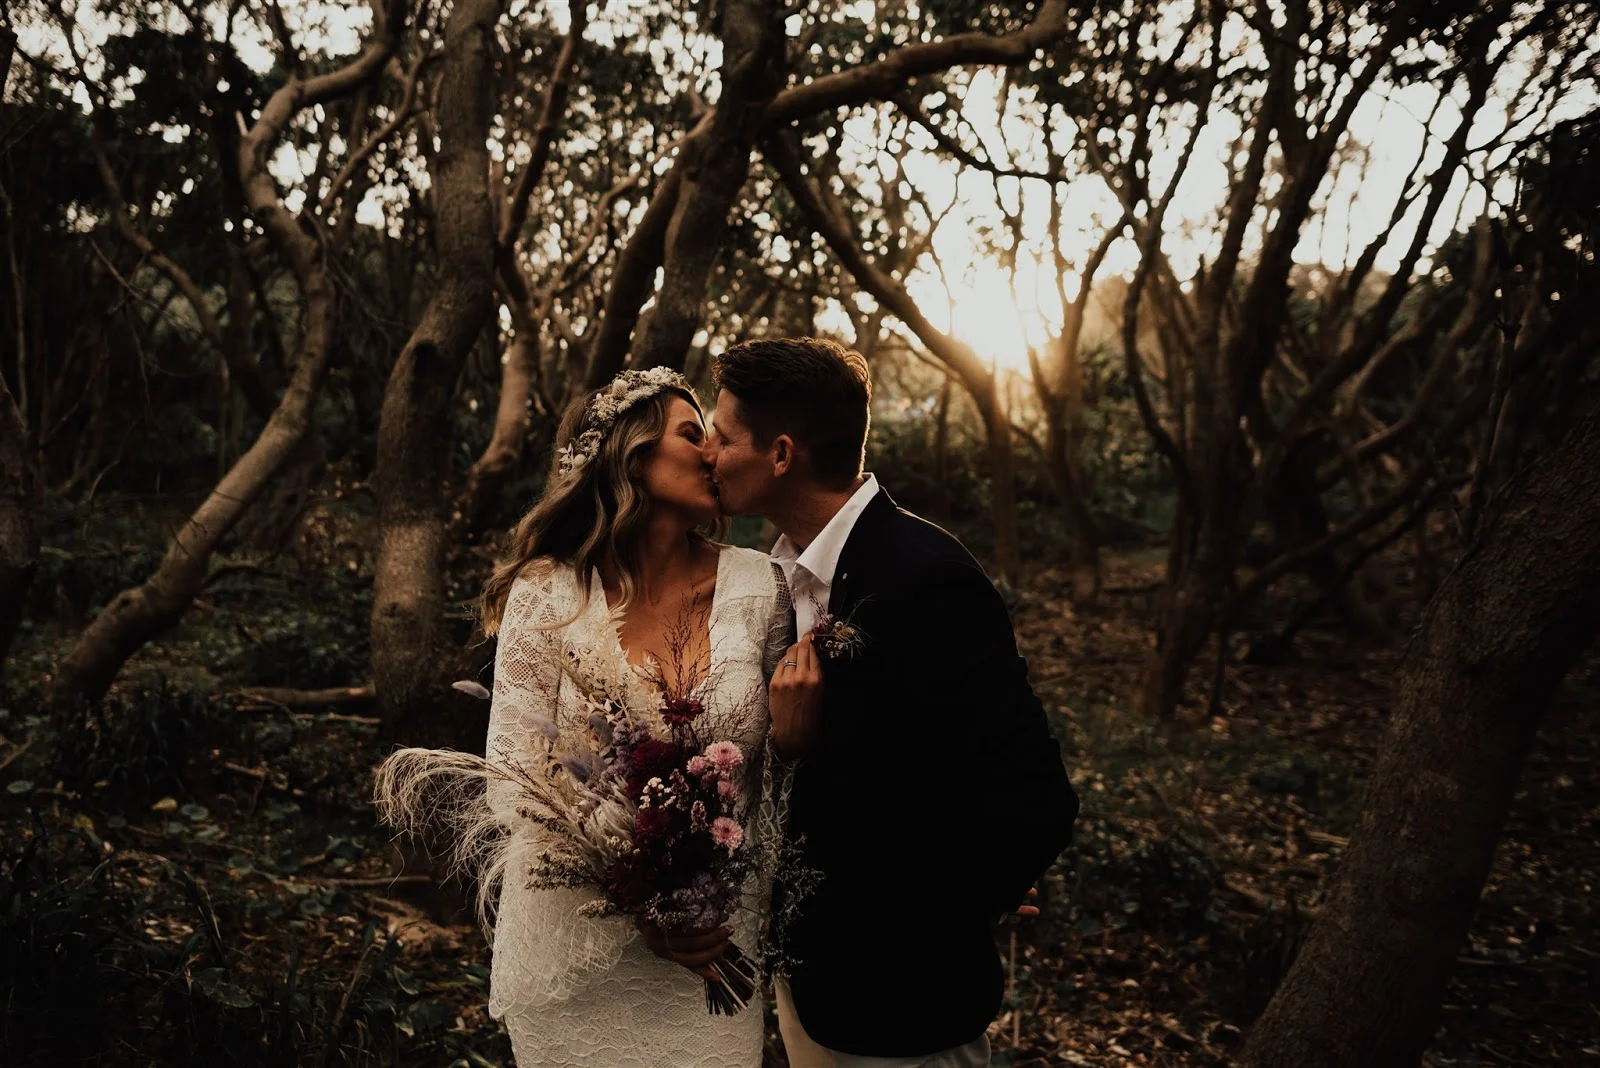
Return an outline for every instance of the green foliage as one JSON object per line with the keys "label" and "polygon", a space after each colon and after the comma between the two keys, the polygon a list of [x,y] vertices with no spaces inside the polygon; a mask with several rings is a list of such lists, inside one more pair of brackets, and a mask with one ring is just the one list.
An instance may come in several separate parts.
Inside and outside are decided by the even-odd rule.
{"label": "green foliage", "polygon": [[104,866],[98,864],[99,842],[83,832],[49,839],[41,832],[15,848],[0,849],[0,1046],[12,1068],[39,1065],[90,1065],[105,1053],[106,1030],[98,1025],[126,995],[131,985],[126,971],[114,966],[115,951],[133,914],[131,903],[108,882]]}
{"label": "green foliage", "polygon": [[370,603],[369,596],[352,595],[352,603],[342,610],[330,610],[324,605],[298,607],[249,629],[249,636],[213,651],[215,668],[226,671],[242,685],[290,686],[311,689],[359,684],[368,676],[370,651],[368,623],[365,610]]}
{"label": "green foliage", "polygon": [[[369,923],[356,935],[353,959],[330,973],[325,962],[291,951],[286,966],[268,969],[249,965],[241,948],[228,948],[222,956],[206,929],[229,931],[251,911],[264,921],[275,908],[287,928],[305,927],[305,917],[354,910],[348,895],[333,889],[303,895],[294,913],[285,913],[282,900],[238,897],[231,880],[206,885],[200,873],[157,857],[152,868],[102,863],[102,843],[85,819],[73,832],[38,832],[18,849],[0,852],[0,1045],[11,1068],[132,1064],[130,1054],[173,1068],[245,1066],[445,1064],[464,1054],[481,1064],[495,1064],[473,1050],[492,1050],[502,1042],[492,1024],[480,1035],[456,1031],[457,1007],[440,999],[460,987],[479,1000],[487,996],[488,967],[469,964],[452,982],[430,982],[400,966],[400,942]],[[193,921],[175,929],[166,918],[175,911]]]}
{"label": "green foliage", "polygon": [[187,759],[199,750],[208,721],[208,696],[161,673],[122,679],[99,701],[59,710],[53,717],[57,773],[68,786],[82,792],[141,803],[175,788]]}
{"label": "green foliage", "polygon": [[1103,925],[1117,930],[1129,928],[1180,940],[1194,947],[1195,940],[1216,928],[1218,913],[1213,904],[1213,879],[1207,861],[1178,838],[1130,839],[1127,831],[1110,819],[1080,821],[1077,838],[1064,859],[1076,879],[1074,898],[1077,931],[1081,936],[1097,933]]}

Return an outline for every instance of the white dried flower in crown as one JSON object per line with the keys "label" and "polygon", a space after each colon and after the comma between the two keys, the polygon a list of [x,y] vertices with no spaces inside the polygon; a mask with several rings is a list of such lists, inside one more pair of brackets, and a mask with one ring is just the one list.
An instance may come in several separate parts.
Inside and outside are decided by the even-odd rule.
{"label": "white dried flower in crown", "polygon": [[563,476],[571,475],[586,466],[597,455],[604,438],[620,415],[637,403],[670,388],[689,390],[689,385],[682,375],[666,366],[642,370],[625,370],[592,397],[588,403],[586,417],[589,427],[558,452],[558,471]]}

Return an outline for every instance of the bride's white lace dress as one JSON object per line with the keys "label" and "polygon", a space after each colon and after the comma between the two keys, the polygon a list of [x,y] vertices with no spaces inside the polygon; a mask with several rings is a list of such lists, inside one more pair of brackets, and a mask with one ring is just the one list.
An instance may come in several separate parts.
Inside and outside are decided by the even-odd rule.
{"label": "bride's white lace dress", "polygon": [[[733,1017],[708,1014],[702,978],[650,953],[628,918],[583,918],[575,911],[593,892],[527,889],[526,875],[536,843],[504,789],[490,786],[489,807],[509,828],[517,828],[508,856],[493,929],[490,1013],[506,1024],[519,1067],[567,1065],[613,1068],[756,1068],[762,1059],[763,1011],[759,999]],[[546,718],[560,725],[581,710],[572,679],[562,670],[560,656],[577,662],[579,671],[602,671],[635,694],[638,707],[654,708],[660,699],[652,684],[628,664],[596,573],[589,576],[586,606],[573,568],[551,565],[519,578],[512,588],[501,625],[486,754],[490,761],[545,751],[534,723]],[[746,765],[745,798],[759,797],[767,716],[766,681],[788,635],[788,597],[779,574],[765,553],[730,547],[721,550],[710,617],[712,673],[700,696],[710,738],[735,740],[752,758]],[[745,909],[732,921],[735,942],[755,957],[760,894],[752,886]]]}

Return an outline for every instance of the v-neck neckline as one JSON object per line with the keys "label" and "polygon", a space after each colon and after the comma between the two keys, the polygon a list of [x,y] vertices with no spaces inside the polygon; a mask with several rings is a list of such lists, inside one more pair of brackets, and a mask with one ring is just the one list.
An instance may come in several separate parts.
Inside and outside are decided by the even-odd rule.
{"label": "v-neck neckline", "polygon": [[[611,640],[613,651],[619,659],[625,678],[631,678],[649,687],[651,694],[658,697],[662,689],[650,677],[654,655],[645,651],[646,663],[636,665],[631,659],[621,637],[623,616],[609,602],[597,567],[591,570],[591,601],[597,597],[603,617],[602,623]],[[715,676],[717,648],[716,635],[725,581],[724,566],[729,554],[727,545],[717,548],[718,557],[710,607],[706,615],[707,657],[709,661],[708,679]]]}

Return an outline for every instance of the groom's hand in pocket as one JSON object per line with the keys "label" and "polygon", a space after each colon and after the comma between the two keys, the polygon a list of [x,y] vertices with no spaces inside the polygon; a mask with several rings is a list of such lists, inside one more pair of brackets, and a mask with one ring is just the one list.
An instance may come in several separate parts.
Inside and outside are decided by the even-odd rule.
{"label": "groom's hand in pocket", "polygon": [[714,973],[711,966],[722,957],[728,947],[731,930],[725,926],[702,932],[665,932],[657,925],[645,919],[636,919],[635,923],[641,933],[648,948],[657,956],[680,965],[705,978],[711,978]]}
{"label": "groom's hand in pocket", "polygon": [[769,686],[769,705],[771,741],[779,756],[789,760],[804,756],[814,748],[820,731],[820,717],[823,694],[823,677],[820,660],[811,636],[807,635],[788,649],[780,660]]}

